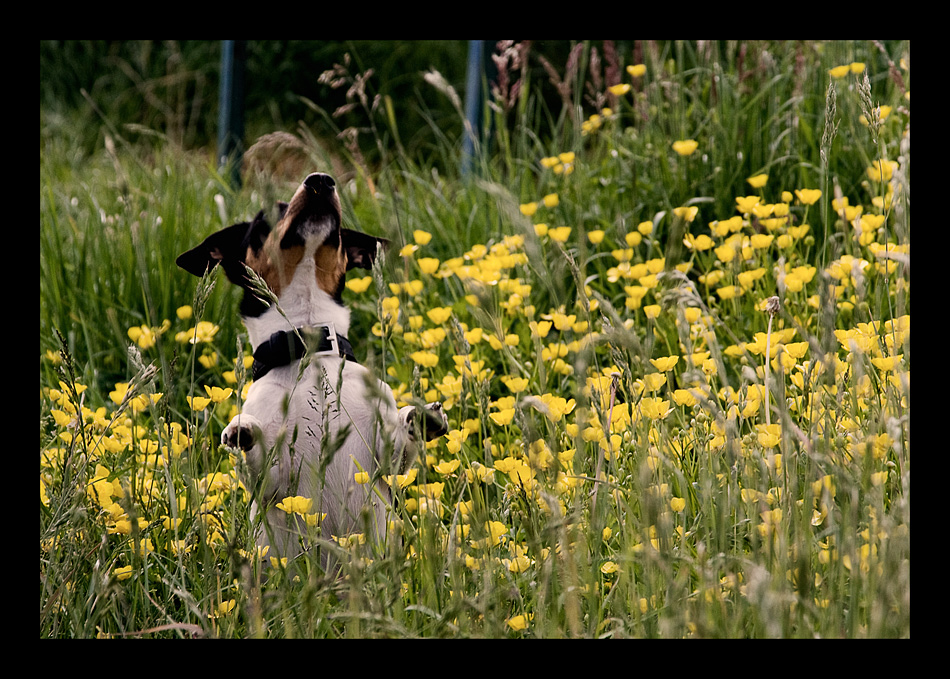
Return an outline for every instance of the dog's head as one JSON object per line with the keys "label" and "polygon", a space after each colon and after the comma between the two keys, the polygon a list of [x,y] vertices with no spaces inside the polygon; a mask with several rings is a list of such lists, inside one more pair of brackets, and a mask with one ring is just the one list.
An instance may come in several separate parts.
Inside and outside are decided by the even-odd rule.
{"label": "dog's head", "polygon": [[340,202],[333,179],[328,175],[315,172],[306,178],[288,203],[279,203],[277,223],[272,228],[262,210],[251,222],[239,223],[212,234],[198,246],[180,255],[175,262],[183,269],[199,277],[220,264],[231,282],[243,288],[245,292],[240,313],[246,317],[258,316],[269,307],[250,291],[246,266],[257,272],[279,299],[283,288],[288,285],[305,256],[314,258],[316,281],[319,288],[341,305],[346,272],[354,267],[372,269],[379,245],[386,245],[388,240],[342,228]]}

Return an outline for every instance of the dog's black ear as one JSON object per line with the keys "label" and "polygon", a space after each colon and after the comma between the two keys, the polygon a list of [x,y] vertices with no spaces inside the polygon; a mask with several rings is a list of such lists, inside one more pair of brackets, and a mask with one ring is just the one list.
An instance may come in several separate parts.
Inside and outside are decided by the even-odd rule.
{"label": "dog's black ear", "polygon": [[342,245],[347,257],[347,270],[355,268],[371,269],[376,258],[379,247],[387,247],[389,243],[388,239],[371,236],[360,232],[347,229],[341,229]]}
{"label": "dog's black ear", "polygon": [[235,263],[244,261],[248,246],[257,251],[261,248],[270,230],[269,225],[260,212],[253,222],[242,222],[223,229],[207,237],[201,244],[182,254],[176,260],[177,265],[192,274],[200,277],[220,263]]}
{"label": "dog's black ear", "polygon": [[246,236],[246,240],[242,245],[242,255],[246,251],[246,247],[250,247],[255,252],[259,251],[263,246],[271,230],[271,226],[267,221],[262,209],[256,216],[249,226]]}

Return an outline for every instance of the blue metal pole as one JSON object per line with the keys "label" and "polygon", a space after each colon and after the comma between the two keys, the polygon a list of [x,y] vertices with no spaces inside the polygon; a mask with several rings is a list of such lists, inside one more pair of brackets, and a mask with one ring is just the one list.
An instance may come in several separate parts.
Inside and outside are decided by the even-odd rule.
{"label": "blue metal pole", "polygon": [[462,176],[469,176],[474,165],[476,150],[483,152],[482,146],[486,141],[482,130],[484,123],[483,117],[486,92],[483,87],[494,79],[494,65],[491,59],[491,49],[495,41],[483,40],[470,40],[469,44],[466,79],[465,100],[465,116],[471,130],[471,134],[466,131],[463,138]]}
{"label": "blue metal pole", "polygon": [[218,164],[221,171],[230,175],[233,186],[239,186],[241,181],[240,172],[240,159],[243,153],[244,119],[244,77],[246,54],[246,41],[222,40],[221,72],[219,94],[218,147]]}
{"label": "blue metal pole", "polygon": [[474,158],[476,138],[480,140],[481,122],[483,105],[482,86],[484,55],[484,41],[470,39],[468,53],[465,96],[465,115],[469,129],[464,130],[462,156],[462,175],[466,177],[470,175]]}

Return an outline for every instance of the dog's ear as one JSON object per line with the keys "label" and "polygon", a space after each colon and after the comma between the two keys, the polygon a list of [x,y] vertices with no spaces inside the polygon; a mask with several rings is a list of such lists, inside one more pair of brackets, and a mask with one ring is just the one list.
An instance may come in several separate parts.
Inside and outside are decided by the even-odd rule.
{"label": "dog's ear", "polygon": [[246,252],[246,248],[249,247],[255,252],[259,251],[263,246],[271,230],[271,227],[266,218],[263,209],[255,217],[248,229],[245,242],[242,246],[242,255]]}
{"label": "dog's ear", "polygon": [[176,260],[176,264],[183,269],[196,276],[202,276],[221,262],[244,258],[241,252],[241,246],[249,230],[250,223],[244,222],[223,229],[209,236],[199,245],[181,254]]}
{"label": "dog's ear", "polygon": [[354,268],[372,269],[379,247],[387,247],[389,243],[388,239],[371,236],[360,232],[347,229],[341,229],[342,245],[347,257],[347,270]]}
{"label": "dog's ear", "polygon": [[269,225],[260,212],[253,222],[242,222],[223,229],[207,237],[201,244],[182,254],[176,259],[176,265],[196,276],[202,276],[220,263],[235,263],[244,261],[248,246],[256,251],[261,248],[270,230]]}

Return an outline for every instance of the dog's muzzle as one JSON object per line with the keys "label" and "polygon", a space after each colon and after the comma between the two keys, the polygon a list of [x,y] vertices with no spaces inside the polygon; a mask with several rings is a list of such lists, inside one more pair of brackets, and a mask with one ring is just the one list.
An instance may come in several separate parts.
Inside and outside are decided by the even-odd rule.
{"label": "dog's muzzle", "polygon": [[327,195],[335,188],[335,181],[331,176],[321,173],[312,173],[303,181],[304,185],[321,195]]}

